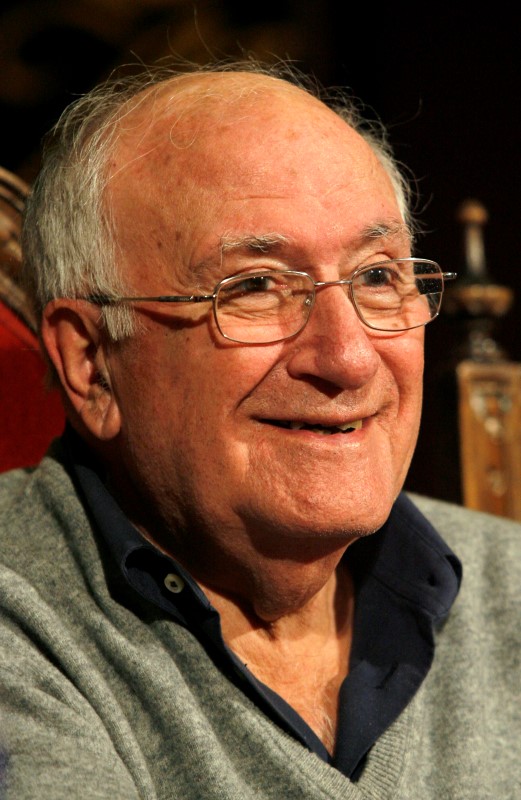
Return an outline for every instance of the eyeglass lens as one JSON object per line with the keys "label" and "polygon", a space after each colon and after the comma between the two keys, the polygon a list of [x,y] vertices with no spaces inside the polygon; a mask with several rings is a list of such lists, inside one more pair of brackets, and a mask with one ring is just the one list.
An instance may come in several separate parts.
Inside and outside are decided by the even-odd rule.
{"label": "eyeglass lens", "polygon": [[[236,276],[226,280],[220,285],[215,302],[216,319],[222,334],[232,340],[245,343],[268,343],[283,340],[295,335],[305,326],[314,304],[316,292],[328,286],[315,288],[314,280],[306,274],[291,271],[267,272]],[[358,315],[366,325],[377,330],[395,332],[425,325],[438,314],[443,288],[442,270],[433,262],[404,260],[400,262],[385,262],[357,272],[352,282],[341,284],[354,303]]]}

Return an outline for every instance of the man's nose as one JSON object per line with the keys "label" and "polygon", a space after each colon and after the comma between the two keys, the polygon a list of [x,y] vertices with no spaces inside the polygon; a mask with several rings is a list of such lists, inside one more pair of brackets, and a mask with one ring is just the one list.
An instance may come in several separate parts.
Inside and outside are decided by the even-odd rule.
{"label": "man's nose", "polygon": [[348,286],[324,286],[317,290],[315,302],[306,326],[293,342],[293,352],[288,363],[288,370],[293,377],[312,376],[333,384],[342,389],[359,388],[369,382],[377,371],[380,361],[380,357],[375,346],[376,340],[359,318],[351,301]]}

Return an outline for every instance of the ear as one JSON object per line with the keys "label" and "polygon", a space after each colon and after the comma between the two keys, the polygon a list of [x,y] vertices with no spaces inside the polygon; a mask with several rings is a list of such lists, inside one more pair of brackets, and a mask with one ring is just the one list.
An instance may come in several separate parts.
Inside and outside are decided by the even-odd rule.
{"label": "ear", "polygon": [[70,404],[88,431],[98,439],[106,441],[115,437],[120,431],[121,421],[119,408],[112,390],[104,337],[100,325],[100,312],[98,307],[85,301],[60,299],[49,302],[43,313],[41,336],[48,355],[54,367]]}

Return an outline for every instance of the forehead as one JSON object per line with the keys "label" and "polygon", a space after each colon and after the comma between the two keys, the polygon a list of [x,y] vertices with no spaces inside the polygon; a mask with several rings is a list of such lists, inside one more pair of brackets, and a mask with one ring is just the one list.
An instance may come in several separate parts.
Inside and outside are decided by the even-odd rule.
{"label": "forehead", "polygon": [[326,225],[337,234],[342,216],[361,230],[391,216],[400,217],[391,181],[367,142],[332,111],[305,92],[285,82],[257,75],[223,74],[189,78],[180,85],[165,84],[139,100],[121,119],[118,143],[112,162],[109,188],[121,250],[129,252],[154,240],[163,247],[173,247],[188,262],[201,239],[212,237],[214,245],[223,238],[276,231],[292,238],[307,234]]}

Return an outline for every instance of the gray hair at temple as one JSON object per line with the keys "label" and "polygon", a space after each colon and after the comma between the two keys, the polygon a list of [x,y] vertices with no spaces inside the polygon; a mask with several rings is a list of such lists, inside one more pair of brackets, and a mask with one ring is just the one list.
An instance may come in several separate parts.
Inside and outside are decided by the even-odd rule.
{"label": "gray hair at temple", "polygon": [[[38,320],[47,303],[54,298],[74,298],[89,294],[120,295],[128,293],[125,277],[118,272],[115,240],[110,209],[103,200],[110,155],[118,140],[118,123],[126,113],[149,97],[149,91],[167,81],[178,85],[187,74],[226,72],[252,72],[284,81],[307,92],[330,107],[368,142],[390,177],[404,221],[412,230],[411,187],[401,166],[394,157],[386,131],[380,122],[363,116],[356,101],[340,89],[326,91],[315,79],[298,71],[291,63],[262,64],[252,60],[186,68],[179,70],[163,67],[143,70],[140,74],[110,79],[75,101],[65,110],[45,141],[41,169],[26,204],[22,236],[23,267],[22,278],[34,305]],[[102,320],[110,338],[116,341],[131,335],[136,328],[133,309],[124,305],[108,305],[101,309]]]}

